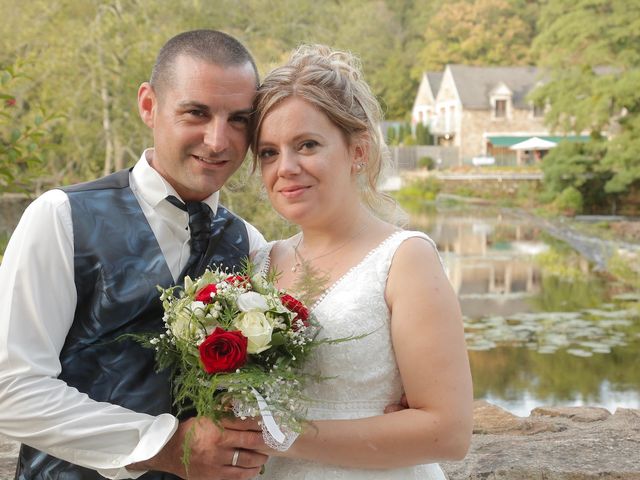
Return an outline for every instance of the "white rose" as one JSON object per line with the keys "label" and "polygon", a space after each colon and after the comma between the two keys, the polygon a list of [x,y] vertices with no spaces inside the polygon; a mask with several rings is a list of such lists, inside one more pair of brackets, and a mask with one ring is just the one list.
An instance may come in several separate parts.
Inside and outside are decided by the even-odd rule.
{"label": "white rose", "polygon": [[192,339],[195,333],[195,329],[193,324],[191,320],[191,314],[187,309],[183,309],[177,313],[174,319],[170,324],[170,329],[174,336],[179,339],[188,340]]}
{"label": "white rose", "polygon": [[235,325],[242,333],[248,339],[247,352],[251,354],[259,353],[271,347],[272,326],[264,314],[255,310],[240,314],[234,322]]}
{"label": "white rose", "polygon": [[199,316],[203,316],[205,314],[206,304],[201,301],[193,301],[190,306],[191,311],[195,314]]}
{"label": "white rose", "polygon": [[256,311],[263,312],[268,310],[269,308],[265,298],[261,295],[255,292],[249,292],[241,293],[237,299],[237,304],[239,309],[244,312]]}

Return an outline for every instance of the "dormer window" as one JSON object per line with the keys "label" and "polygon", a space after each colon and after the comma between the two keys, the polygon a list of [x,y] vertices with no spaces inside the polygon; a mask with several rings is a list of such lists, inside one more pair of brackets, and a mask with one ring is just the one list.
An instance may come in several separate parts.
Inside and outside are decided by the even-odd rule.
{"label": "dormer window", "polygon": [[489,98],[492,111],[492,119],[510,119],[512,115],[511,108],[512,110],[512,101],[513,93],[509,87],[503,82],[499,82],[490,92]]}
{"label": "dormer window", "polygon": [[497,118],[506,118],[507,114],[507,100],[503,99],[496,99],[495,101],[494,112],[494,117]]}

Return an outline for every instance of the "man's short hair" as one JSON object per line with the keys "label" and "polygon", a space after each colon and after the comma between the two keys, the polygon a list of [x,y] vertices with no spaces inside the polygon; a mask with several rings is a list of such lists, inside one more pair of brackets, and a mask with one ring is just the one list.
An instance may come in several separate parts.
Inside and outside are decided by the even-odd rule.
{"label": "man's short hair", "polygon": [[250,52],[235,38],[225,33],[214,30],[201,29],[180,33],[169,40],[161,49],[157,57],[151,73],[150,84],[156,91],[171,82],[174,75],[174,65],[177,58],[183,55],[224,67],[236,67],[250,63],[255,73],[256,79],[256,88],[259,84],[259,76],[255,62]]}

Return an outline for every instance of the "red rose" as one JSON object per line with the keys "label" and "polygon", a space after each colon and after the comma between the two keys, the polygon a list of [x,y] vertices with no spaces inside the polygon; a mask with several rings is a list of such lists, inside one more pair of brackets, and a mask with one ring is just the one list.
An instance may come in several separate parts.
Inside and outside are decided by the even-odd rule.
{"label": "red rose", "polygon": [[297,325],[298,320],[301,320],[305,326],[309,326],[308,318],[309,314],[308,310],[303,303],[298,300],[292,296],[288,294],[281,295],[281,301],[284,306],[289,310],[297,314],[296,318],[292,324],[292,328],[294,331],[297,329]]}
{"label": "red rose", "polygon": [[208,284],[197,293],[194,300],[209,304],[212,300],[212,294],[217,294],[217,288],[215,284]]}
{"label": "red rose", "polygon": [[246,288],[247,287],[251,285],[249,277],[241,275],[231,275],[225,279],[226,282],[236,286],[241,286]]}
{"label": "red rose", "polygon": [[231,372],[244,365],[247,359],[247,338],[243,336],[240,331],[227,331],[217,326],[216,329],[199,345],[200,358],[204,368],[207,373],[212,374],[220,372]]}

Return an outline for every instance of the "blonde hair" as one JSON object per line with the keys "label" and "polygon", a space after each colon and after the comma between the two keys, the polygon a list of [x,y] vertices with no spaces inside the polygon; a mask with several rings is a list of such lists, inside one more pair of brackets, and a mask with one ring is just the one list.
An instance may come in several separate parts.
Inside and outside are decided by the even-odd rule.
{"label": "blonde hair", "polygon": [[367,162],[359,179],[360,196],[364,204],[377,214],[385,217],[388,209],[396,210],[397,206],[392,198],[377,189],[377,183],[383,168],[390,164],[390,154],[379,129],[382,119],[382,110],[369,86],[364,80],[359,62],[356,57],[347,52],[333,50],[323,45],[302,45],[293,52],[286,64],[275,69],[268,74],[259,88],[255,102],[255,114],[253,118],[253,137],[251,145],[254,156],[254,168],[257,164],[257,144],[262,124],[267,114],[285,99],[292,97],[298,97],[320,109],[345,136],[350,145],[356,139],[365,141],[368,147]]}

